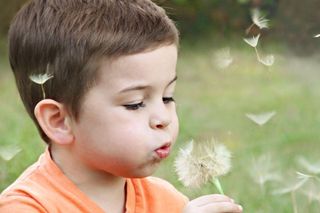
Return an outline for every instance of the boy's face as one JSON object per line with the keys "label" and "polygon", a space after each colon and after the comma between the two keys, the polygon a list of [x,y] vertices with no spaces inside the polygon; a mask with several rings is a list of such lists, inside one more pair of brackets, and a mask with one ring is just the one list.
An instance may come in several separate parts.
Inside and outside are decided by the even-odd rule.
{"label": "boy's face", "polygon": [[78,121],[72,121],[72,128],[75,138],[73,153],[86,168],[94,172],[106,172],[116,176],[129,177],[144,177],[152,174],[161,160],[167,156],[178,134],[178,121],[175,104],[172,98],[174,93],[176,76],[177,49],[175,45],[160,47],[152,51],[121,57],[111,63],[106,62],[102,64],[97,83],[85,96],[82,104]]}

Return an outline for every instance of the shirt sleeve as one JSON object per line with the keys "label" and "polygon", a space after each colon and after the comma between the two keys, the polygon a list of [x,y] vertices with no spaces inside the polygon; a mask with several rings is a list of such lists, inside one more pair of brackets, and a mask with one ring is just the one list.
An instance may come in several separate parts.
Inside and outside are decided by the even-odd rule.
{"label": "shirt sleeve", "polygon": [[8,196],[6,197],[0,197],[0,212],[3,213],[13,213],[11,212],[20,213],[47,213],[43,207],[38,203],[36,201],[29,197],[19,196]]}

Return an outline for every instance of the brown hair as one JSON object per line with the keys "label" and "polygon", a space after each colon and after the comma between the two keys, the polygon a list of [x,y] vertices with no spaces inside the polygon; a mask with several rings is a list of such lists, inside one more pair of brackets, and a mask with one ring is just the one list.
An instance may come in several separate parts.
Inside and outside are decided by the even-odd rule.
{"label": "brown hair", "polygon": [[49,71],[54,77],[44,84],[46,97],[65,104],[73,117],[77,119],[80,108],[82,97],[94,84],[99,66],[99,61],[103,58],[110,59],[137,53],[168,44],[178,44],[178,32],[173,22],[169,19],[164,10],[150,0],[32,0],[19,11],[11,24],[9,32],[9,57],[11,66],[14,73],[19,93],[27,111],[36,124],[43,139],[49,143],[49,139],[41,129],[34,115],[34,109],[37,103],[43,99],[41,87],[29,79],[30,74],[43,74]]}

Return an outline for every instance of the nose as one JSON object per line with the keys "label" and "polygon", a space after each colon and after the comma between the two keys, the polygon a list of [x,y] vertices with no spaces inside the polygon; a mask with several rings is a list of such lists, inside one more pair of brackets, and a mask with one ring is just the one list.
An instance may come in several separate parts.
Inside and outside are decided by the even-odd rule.
{"label": "nose", "polygon": [[171,122],[172,121],[171,114],[170,110],[162,103],[160,107],[160,105],[156,106],[150,118],[150,124],[151,128],[156,129],[163,129],[167,127]]}
{"label": "nose", "polygon": [[168,120],[160,119],[162,120],[158,119],[151,119],[150,122],[150,126],[154,129],[163,129],[167,127],[170,123],[170,121]]}

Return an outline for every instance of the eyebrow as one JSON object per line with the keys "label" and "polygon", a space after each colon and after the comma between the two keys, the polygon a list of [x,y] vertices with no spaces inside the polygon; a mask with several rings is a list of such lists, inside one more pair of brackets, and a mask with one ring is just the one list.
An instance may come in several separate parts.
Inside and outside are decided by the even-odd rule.
{"label": "eyebrow", "polygon": [[[119,92],[120,93],[124,93],[129,91],[142,90],[146,89],[147,88],[151,86],[138,85],[136,86],[132,86],[124,89]],[[177,80],[177,76],[175,76],[167,85],[167,87]]]}

